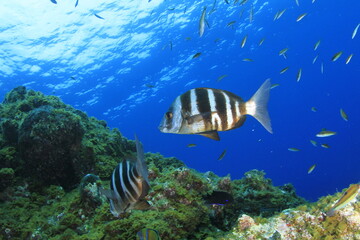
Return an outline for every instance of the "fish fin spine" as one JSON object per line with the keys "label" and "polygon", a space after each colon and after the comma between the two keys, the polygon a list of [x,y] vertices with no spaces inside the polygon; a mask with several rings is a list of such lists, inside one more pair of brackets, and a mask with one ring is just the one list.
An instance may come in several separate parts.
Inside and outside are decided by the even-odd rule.
{"label": "fish fin spine", "polygon": [[250,100],[245,103],[245,106],[246,114],[250,115],[257,119],[268,132],[272,133],[271,121],[269,115],[267,108],[267,106],[270,94],[271,84],[270,79],[267,79],[260,87],[256,92],[251,98]]}

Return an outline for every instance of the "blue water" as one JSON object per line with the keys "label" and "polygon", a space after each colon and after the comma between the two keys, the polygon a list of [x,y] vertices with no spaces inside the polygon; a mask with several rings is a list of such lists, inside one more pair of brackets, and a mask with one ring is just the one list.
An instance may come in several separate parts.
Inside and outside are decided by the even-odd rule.
{"label": "blue water", "polygon": [[[209,14],[215,1],[118,1],[80,0],[78,7],[74,7],[75,1],[59,1],[54,5],[51,1],[16,0],[0,3],[0,98],[17,85],[24,85],[31,89],[58,96],[65,102],[99,119],[106,120],[111,128],[116,127],[127,137],[132,139],[135,132],[142,141],[146,151],[158,152],[168,157],[174,156],[185,162],[188,166],[202,172],[212,171],[221,176],[231,175],[232,179],[241,178],[245,172],[254,169],[264,170],[276,186],[292,182],[300,196],[313,201],[319,197],[339,191],[351,184],[359,181],[360,165],[360,125],[360,77],[360,33],[352,40],[353,30],[360,21],[360,2],[355,0],[344,1],[300,0],[297,7],[295,0],[269,1],[249,0],[244,6],[229,4],[222,0],[216,0],[215,11],[206,17],[209,25],[201,39],[198,34],[199,18],[205,5]],[[267,77],[280,86],[271,90],[269,108],[274,134],[269,134],[253,117],[248,117],[243,127],[227,132],[220,132],[221,142],[194,135],[163,134],[158,129],[159,122],[175,97],[194,87],[208,87],[228,90],[248,100]],[[323,128],[336,131],[337,135],[327,138],[314,137]],[[310,139],[331,145],[329,149],[311,146]],[[342,119],[339,112],[342,107],[349,116],[348,123]],[[332,55],[343,50],[343,55],[335,62],[331,61]],[[286,9],[282,17],[274,21],[275,12]],[[279,50],[289,48],[286,59],[279,55]],[[239,46],[245,34],[249,37],[243,49]],[[225,148],[228,152],[222,161],[216,160]],[[303,73],[300,81],[296,82],[296,74],[301,67]],[[345,60],[351,53],[355,54],[349,64],[345,64]],[[317,166],[311,174],[306,173],[313,163]],[[303,13],[308,13],[301,21],[296,22],[296,18]],[[248,20],[252,5],[254,13],[253,21]],[[314,52],[314,44],[321,39],[320,47]],[[299,152],[288,152],[289,147],[299,148]],[[196,52],[203,53],[199,58],[191,59]],[[283,74],[278,74],[285,66],[290,69]],[[193,149],[186,146],[191,143],[198,144]],[[237,21],[232,27],[225,26],[232,21]],[[243,58],[252,58],[253,62],[244,62]],[[218,77],[225,74],[225,79],[217,81]],[[316,63],[312,63],[315,55],[319,55]],[[262,38],[266,38],[262,45],[257,45]],[[105,19],[95,18],[94,12]],[[322,62],[324,67],[323,75],[320,70]],[[312,107],[317,107],[317,112],[310,111]],[[150,88],[145,85],[150,83],[155,88]]]}

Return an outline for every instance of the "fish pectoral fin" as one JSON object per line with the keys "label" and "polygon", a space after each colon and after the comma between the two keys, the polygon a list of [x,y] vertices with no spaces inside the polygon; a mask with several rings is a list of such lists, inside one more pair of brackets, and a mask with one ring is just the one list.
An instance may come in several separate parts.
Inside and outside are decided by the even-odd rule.
{"label": "fish pectoral fin", "polygon": [[[191,115],[189,115],[185,117],[184,117],[188,124],[192,124],[198,122],[203,121],[204,118],[207,118],[213,114],[213,112],[205,112],[207,113],[203,113],[190,116]],[[214,113],[216,113],[215,111]]]}
{"label": "fish pectoral fin", "polygon": [[199,135],[212,139],[218,141],[220,140],[220,138],[217,131],[211,131],[207,132],[199,133]]}
{"label": "fish pectoral fin", "polygon": [[145,210],[150,208],[151,206],[146,200],[142,199],[143,200],[140,200],[134,204],[133,209],[140,210]]}
{"label": "fish pectoral fin", "polygon": [[116,197],[113,191],[111,190],[106,189],[102,188],[99,188],[99,190],[100,194],[105,195],[108,199],[115,200],[116,200]]}

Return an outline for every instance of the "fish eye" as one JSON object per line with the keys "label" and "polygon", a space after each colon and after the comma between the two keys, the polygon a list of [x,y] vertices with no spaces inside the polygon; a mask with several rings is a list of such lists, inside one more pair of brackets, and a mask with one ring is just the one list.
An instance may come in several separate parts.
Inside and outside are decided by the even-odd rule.
{"label": "fish eye", "polygon": [[171,119],[173,117],[173,113],[171,112],[167,112],[166,115],[166,119]]}

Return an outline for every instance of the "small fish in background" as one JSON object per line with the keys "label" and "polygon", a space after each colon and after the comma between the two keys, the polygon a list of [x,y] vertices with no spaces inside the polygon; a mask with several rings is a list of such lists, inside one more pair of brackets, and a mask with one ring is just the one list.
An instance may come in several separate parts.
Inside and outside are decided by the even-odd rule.
{"label": "small fish in background", "polygon": [[285,48],[279,51],[279,56],[283,56],[286,60],[287,56],[286,58],[286,53],[289,49],[290,48]]}
{"label": "small fish in background", "polygon": [[249,58],[245,58],[241,61],[248,62],[253,62],[254,60]]}
{"label": "small fish in background", "polygon": [[288,151],[296,152],[300,151],[300,149],[291,147],[287,149],[289,150]]}
{"label": "small fish in background", "polygon": [[321,42],[321,40],[319,40],[315,43],[314,47],[314,51],[316,51],[319,46]]}
{"label": "small fish in background", "polygon": [[274,17],[273,21],[277,20],[278,19],[279,11],[277,11]]}
{"label": "small fish in background", "polygon": [[339,52],[338,52],[335,54],[334,55],[331,59],[334,63],[337,59],[339,59],[343,52],[341,51]]}
{"label": "small fish in background", "polygon": [[254,12],[254,8],[252,4],[251,6],[249,18],[249,19],[250,24],[253,20]]}
{"label": "small fish in background", "polygon": [[320,131],[317,135],[316,133],[316,137],[329,137],[337,134],[336,132],[327,130],[324,130]]}
{"label": "small fish in background", "polygon": [[223,79],[229,75],[223,74],[225,75],[222,75],[217,78],[217,82],[219,82]]}
{"label": "small fish in background", "polygon": [[232,195],[230,193],[222,191],[213,191],[212,193],[205,196],[203,198],[207,204],[224,205],[233,203],[234,200]]}
{"label": "small fish in background", "polygon": [[212,8],[208,14],[209,15],[216,11],[216,4],[217,0],[214,0],[212,7]]}
{"label": "small fish in background", "polygon": [[201,38],[204,33],[205,29],[205,21],[206,11],[206,7],[204,7],[204,8],[201,15],[199,23],[199,35]]}
{"label": "small fish in background", "polygon": [[71,76],[70,79],[74,80],[77,79],[73,76]]}
{"label": "small fish in background", "polygon": [[298,17],[296,20],[296,22],[298,22],[302,20],[307,14],[308,13],[304,13],[299,16]]}
{"label": "small fish in background", "polygon": [[308,174],[312,173],[316,166],[316,164],[312,165],[308,170]]}
{"label": "small fish in background", "polygon": [[353,54],[350,54],[347,58],[345,63],[348,64],[351,60],[353,56]]}
{"label": "small fish in background", "polygon": [[326,212],[326,215],[331,217],[332,216],[334,215],[336,211],[344,207],[349,203],[354,200],[357,196],[359,192],[360,186],[360,184],[353,184],[349,186],[349,187],[344,193],[342,196],[334,205],[330,210]]}
{"label": "small fish in background", "polygon": [[140,210],[148,209],[150,205],[143,198],[148,194],[150,187],[148,176],[148,170],[146,165],[145,160],[142,144],[138,140],[137,136],[135,136],[137,155],[136,159],[127,159],[119,163],[114,170],[112,174],[110,185],[111,190],[107,190],[100,188],[100,193],[106,196],[110,201],[110,211],[115,217],[119,217],[119,215],[128,211],[132,209],[142,209]]}
{"label": "small fish in background", "polygon": [[271,82],[268,78],[260,87],[250,100],[246,102],[238,96],[228,91],[218,89],[206,88],[196,88],[188,91],[181,95],[177,96],[162,119],[158,129],[163,133],[186,134],[198,134],[216,140],[220,140],[218,131],[225,131],[234,129],[240,127],[244,124],[247,115],[252,116],[259,121],[268,132],[272,133],[270,118],[267,109],[267,105],[270,93]]}
{"label": "small fish in background", "polygon": [[340,109],[340,114],[344,121],[348,121],[348,116],[343,109]]}
{"label": "small fish in background", "polygon": [[265,40],[265,38],[262,38],[259,42],[259,44],[257,45],[261,46]]}
{"label": "small fish in background", "polygon": [[314,64],[318,58],[319,55],[316,55],[312,62],[312,64]]}
{"label": "small fish in background", "polygon": [[320,69],[322,74],[324,73],[324,65],[322,61]]}
{"label": "small fish in background", "polygon": [[326,144],[321,144],[321,147],[328,149],[330,148],[330,145]]}
{"label": "small fish in background", "polygon": [[230,22],[225,26],[230,27],[234,28],[233,27],[233,26],[236,22],[236,21],[232,21]]}
{"label": "small fish in background", "polygon": [[161,239],[158,232],[154,229],[146,228],[144,228],[137,232],[136,237],[137,240],[161,240]]}
{"label": "small fish in background", "polygon": [[270,88],[271,89],[273,89],[281,85],[279,84],[272,84]]}
{"label": "small fish in background", "polygon": [[241,19],[245,10],[245,8],[243,8],[239,14],[239,18]]}
{"label": "small fish in background", "polygon": [[78,5],[79,0],[76,0],[75,7],[75,9]]}
{"label": "small fish in background", "polygon": [[313,107],[311,109],[312,112],[317,112],[317,108]]}
{"label": "small fish in background", "polygon": [[302,74],[302,68],[300,68],[297,74],[296,81],[299,82],[301,78]]}
{"label": "small fish in background", "polygon": [[199,52],[195,54],[194,54],[192,58],[193,59],[200,57],[200,55],[203,53]]}
{"label": "small fish in background", "polygon": [[57,4],[57,1],[55,0],[50,0],[52,3]]}
{"label": "small fish in background", "polygon": [[297,0],[295,0],[296,5],[299,6],[299,1]]}
{"label": "small fish in background", "polygon": [[104,18],[95,13],[94,12],[94,16],[100,19],[104,20]]}
{"label": "small fish in background", "polygon": [[242,49],[245,45],[247,40],[248,35],[247,35],[242,39],[241,43],[241,47]]}
{"label": "small fish in background", "polygon": [[198,146],[195,144],[188,144],[187,147],[190,148]]}
{"label": "small fish in background", "polygon": [[289,68],[290,67],[287,67],[283,68],[280,72],[280,74],[282,74],[286,72]]}
{"label": "small fish in background", "polygon": [[278,19],[285,13],[286,9],[284,9],[278,13],[277,19]]}
{"label": "small fish in background", "polygon": [[226,154],[227,150],[225,149],[218,158],[219,161],[223,159]]}
{"label": "small fish in background", "polygon": [[156,86],[151,84],[146,84],[146,87],[149,88],[154,88]]}
{"label": "small fish in background", "polygon": [[352,35],[352,39],[354,39],[360,26],[360,22],[355,28],[353,31]]}
{"label": "small fish in background", "polygon": [[247,0],[242,0],[240,3],[240,5],[243,5],[247,3],[249,1]]}
{"label": "small fish in background", "polygon": [[310,140],[310,143],[315,147],[317,147],[317,142],[313,140]]}

